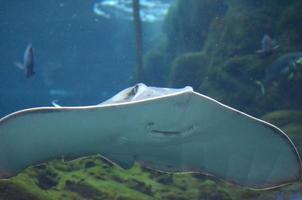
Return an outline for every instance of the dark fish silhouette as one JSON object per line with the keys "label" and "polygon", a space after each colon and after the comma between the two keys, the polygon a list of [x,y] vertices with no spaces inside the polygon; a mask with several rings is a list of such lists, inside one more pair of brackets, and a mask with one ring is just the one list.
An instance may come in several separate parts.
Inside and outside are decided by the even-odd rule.
{"label": "dark fish silhouette", "polygon": [[261,49],[257,50],[256,53],[262,54],[269,55],[280,46],[278,45],[277,45],[275,40],[272,39],[269,35],[265,34],[262,39],[261,42]]}
{"label": "dark fish silhouette", "polygon": [[280,57],[275,61],[272,64],[266,71],[266,73],[265,77],[262,81],[256,80],[255,83],[260,87],[262,95],[263,94],[265,94],[265,89],[264,85],[268,85],[277,80],[283,77],[284,78],[291,79],[295,74],[298,69],[298,68],[302,66],[302,52],[291,52],[293,53],[288,53]]}
{"label": "dark fish silhouette", "polygon": [[34,69],[34,52],[33,48],[31,44],[29,44],[26,49],[24,53],[23,63],[15,62],[16,66],[22,70],[23,70],[26,76],[26,78],[30,78],[31,77],[35,74]]}
{"label": "dark fish silhouette", "polygon": [[288,79],[296,72],[298,68],[301,64],[302,54],[302,52],[292,52],[294,53],[289,53],[284,55],[280,57],[268,68],[266,72],[266,76],[263,82],[267,84],[277,79],[282,76],[284,77],[288,77]]}

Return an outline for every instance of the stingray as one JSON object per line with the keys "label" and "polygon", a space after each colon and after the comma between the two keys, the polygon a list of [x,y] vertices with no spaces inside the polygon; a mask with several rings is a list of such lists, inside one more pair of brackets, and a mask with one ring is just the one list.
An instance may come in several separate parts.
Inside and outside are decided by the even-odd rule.
{"label": "stingray", "polygon": [[179,89],[148,87],[143,84],[136,84],[135,86],[127,88],[101,104],[91,106],[69,107],[40,107],[23,110],[10,114],[0,120],[0,179],[6,179],[16,175],[30,165],[36,165],[61,156],[77,158],[97,154],[101,155],[122,168],[129,169],[135,161],[145,167],[163,172],[180,173],[200,173],[206,175],[213,176],[225,181],[253,189],[269,189],[296,182],[301,180],[301,160],[294,145],[285,133],[275,126],[227,106],[211,98],[193,91],[191,87]]}

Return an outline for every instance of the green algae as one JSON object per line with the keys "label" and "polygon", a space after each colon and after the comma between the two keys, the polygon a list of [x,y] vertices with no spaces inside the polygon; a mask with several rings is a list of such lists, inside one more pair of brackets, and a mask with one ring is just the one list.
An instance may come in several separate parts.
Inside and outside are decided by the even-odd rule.
{"label": "green algae", "polygon": [[297,124],[302,124],[302,111],[300,110],[279,110],[272,112],[268,113],[261,117],[264,120],[274,124],[281,127],[285,126],[292,123]]}
{"label": "green algae", "polygon": [[[0,198],[8,200],[23,199],[25,200],[30,199],[37,200],[78,199],[97,200],[101,199],[138,200],[147,200],[156,199],[160,200],[215,199],[226,200],[235,199],[254,199],[260,197],[264,199],[276,199],[278,193],[282,192],[286,194],[299,191],[301,184],[291,185],[278,190],[264,191],[253,191],[200,174],[176,173],[164,173],[145,168],[136,163],[131,169],[125,170],[117,166],[112,164],[98,156],[93,156],[71,161],[56,160],[37,166],[29,167],[17,176],[9,180],[4,180],[0,181]],[[52,177],[56,177],[57,183],[47,187],[41,183],[44,179],[39,181],[39,174],[47,174]]]}
{"label": "green algae", "polygon": [[37,200],[41,199],[39,198],[34,194],[32,194],[24,189],[23,187],[18,185],[17,183],[9,181],[1,181],[0,184],[0,199],[15,200]]}

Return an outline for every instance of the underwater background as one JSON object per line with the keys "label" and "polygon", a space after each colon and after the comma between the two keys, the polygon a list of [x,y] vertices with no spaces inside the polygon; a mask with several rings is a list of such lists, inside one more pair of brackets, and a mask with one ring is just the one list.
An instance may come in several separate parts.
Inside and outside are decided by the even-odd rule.
{"label": "underwater background", "polygon": [[[297,0],[141,0],[141,13],[143,32],[143,66],[140,81],[151,86],[179,88],[189,85],[196,91],[251,115],[275,124],[288,134],[302,156],[302,1]],[[94,105],[108,99],[119,91],[132,85],[138,81],[135,75],[136,59],[135,29],[127,0],[52,0],[8,1],[0,0],[0,118],[12,112],[30,107],[51,106],[53,100],[64,106]],[[0,181],[0,199],[110,199],[123,200],[146,199],[185,200],[274,199],[286,199],[295,200],[302,199],[302,184],[299,183],[267,191],[254,191],[197,174],[167,174],[145,169],[137,164],[128,170],[122,170],[96,155],[84,159],[65,162],[55,160],[45,164],[29,168],[10,180]],[[33,45],[35,60],[35,75],[27,79],[23,72],[15,66],[15,62],[22,62],[24,51],[29,43]],[[156,6],[147,6],[154,2]]]}

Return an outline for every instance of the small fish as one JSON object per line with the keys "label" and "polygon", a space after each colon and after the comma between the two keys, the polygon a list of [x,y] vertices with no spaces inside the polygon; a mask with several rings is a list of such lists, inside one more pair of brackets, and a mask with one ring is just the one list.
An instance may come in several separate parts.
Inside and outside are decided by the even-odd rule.
{"label": "small fish", "polygon": [[23,63],[15,62],[16,66],[22,70],[23,70],[26,76],[26,78],[30,78],[31,77],[35,74],[34,69],[34,52],[33,48],[31,44],[29,44],[26,49],[24,53]]}
{"label": "small fish", "polygon": [[284,55],[280,57],[268,68],[266,72],[266,76],[263,82],[267,84],[279,78],[280,77],[288,77],[293,76],[298,69],[299,66],[302,58],[302,52],[292,52],[294,53],[289,53]]}
{"label": "small fish", "polygon": [[294,79],[295,73],[301,65],[302,63],[302,52],[292,52],[294,53],[289,53],[284,55],[280,57],[266,70],[266,74],[263,80],[262,81],[258,80],[255,81],[255,85],[256,83],[260,88],[262,94],[265,95],[266,92],[265,87],[266,86],[279,79],[283,77],[287,77],[288,80]]}
{"label": "small fish", "polygon": [[257,50],[256,53],[267,55],[269,55],[275,50],[280,47],[278,46],[280,45],[277,45],[275,40],[274,40],[267,34],[265,34],[262,39],[261,42],[261,49]]}

